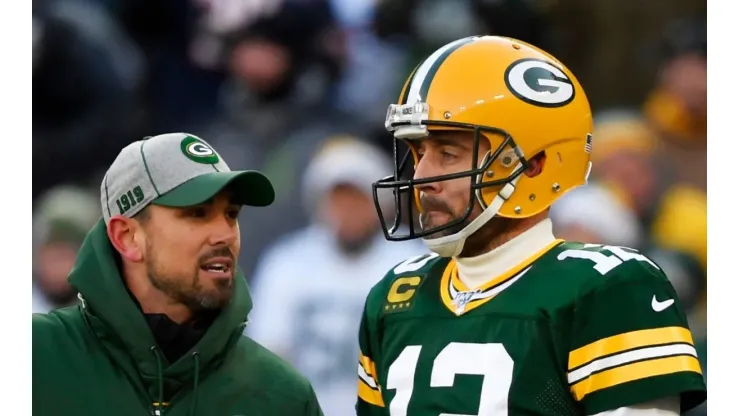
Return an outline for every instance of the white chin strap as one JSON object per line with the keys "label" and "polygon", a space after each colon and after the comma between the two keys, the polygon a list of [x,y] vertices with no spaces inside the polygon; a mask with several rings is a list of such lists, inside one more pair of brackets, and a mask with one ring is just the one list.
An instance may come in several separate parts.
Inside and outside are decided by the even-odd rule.
{"label": "white chin strap", "polygon": [[[503,205],[511,196],[515,190],[516,184],[523,174],[523,172],[510,182],[504,185],[500,192],[494,198],[491,204],[475,219],[460,231],[454,234],[438,238],[422,239],[430,250],[438,254],[442,257],[457,257],[462,251],[465,243],[468,237],[474,233],[495,216]],[[520,162],[513,171],[515,171],[521,167]]]}

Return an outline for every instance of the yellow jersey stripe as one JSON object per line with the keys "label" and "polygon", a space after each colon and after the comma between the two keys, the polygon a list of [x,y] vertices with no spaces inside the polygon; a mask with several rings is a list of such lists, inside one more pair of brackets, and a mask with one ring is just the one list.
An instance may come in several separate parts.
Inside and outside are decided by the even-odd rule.
{"label": "yellow jersey stripe", "polygon": [[637,362],[614,368],[592,375],[586,379],[571,386],[571,391],[576,400],[580,401],[588,394],[625,383],[650,377],[658,376],[688,371],[701,374],[701,365],[696,357],[686,355],[655,359]]}
{"label": "yellow jersey stripe", "polygon": [[375,379],[365,372],[361,364],[358,364],[358,377],[366,384],[371,388],[374,389],[378,389],[379,387]]}
{"label": "yellow jersey stripe", "polygon": [[595,360],[568,373],[568,383],[572,385],[594,374],[610,369],[626,365],[631,363],[660,358],[683,355],[697,356],[696,350],[693,346],[686,344],[667,344],[669,345],[654,346],[636,349]]}
{"label": "yellow jersey stripe", "polygon": [[445,269],[442,275],[440,286],[440,294],[444,305],[454,313],[454,309],[452,305],[452,297],[449,290],[449,286],[452,272],[456,267],[454,260],[450,260]]}
{"label": "yellow jersey stripe", "polygon": [[376,371],[375,363],[368,357],[360,354],[359,360],[360,364],[365,372],[367,374],[374,379],[377,383],[378,379]]}
{"label": "yellow jersey stripe", "polygon": [[569,356],[568,367],[569,371],[602,357],[642,347],[674,343],[687,343],[693,345],[693,339],[690,331],[682,327],[674,326],[672,327],[667,327],[633,331],[601,339],[592,343],[570,352]]}
{"label": "yellow jersey stripe", "polygon": [[[468,287],[460,279],[458,273],[458,269],[457,264],[454,259],[449,262],[452,264],[452,268],[450,270],[450,276],[453,287],[458,291],[469,291]],[[449,289],[449,284],[448,287]]]}
{"label": "yellow jersey stripe", "polygon": [[362,380],[358,380],[358,397],[364,401],[370,404],[381,407],[385,407],[380,391],[372,389],[366,384]]}

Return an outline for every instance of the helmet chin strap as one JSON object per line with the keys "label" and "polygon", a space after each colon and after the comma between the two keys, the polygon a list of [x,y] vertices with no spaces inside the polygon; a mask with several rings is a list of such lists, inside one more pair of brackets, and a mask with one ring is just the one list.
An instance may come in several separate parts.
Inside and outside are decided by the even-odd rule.
{"label": "helmet chin strap", "polygon": [[[516,188],[516,184],[523,174],[522,173],[504,185],[500,192],[496,196],[490,205],[484,209],[482,213],[461,230],[454,234],[437,238],[429,239],[422,239],[430,250],[438,254],[442,257],[457,257],[462,251],[465,243],[468,237],[474,233],[495,216],[503,205],[511,196]],[[521,167],[521,162],[514,168],[514,172]]]}

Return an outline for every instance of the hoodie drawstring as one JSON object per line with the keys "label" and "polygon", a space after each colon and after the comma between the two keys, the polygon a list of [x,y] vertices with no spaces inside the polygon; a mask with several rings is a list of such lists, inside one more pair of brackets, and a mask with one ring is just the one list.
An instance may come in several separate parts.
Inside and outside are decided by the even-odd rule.
{"label": "hoodie drawstring", "polygon": [[[163,374],[162,361],[156,346],[152,346],[150,350],[155,357],[157,365],[158,391],[159,391],[158,398],[158,402],[156,403],[155,410],[157,415],[163,415]],[[199,363],[199,355],[197,351],[192,353],[192,358],[194,362],[194,368],[193,395],[190,412],[190,416],[195,416],[196,407],[197,405],[198,383],[200,374]]]}
{"label": "hoodie drawstring", "polygon": [[193,352],[192,356],[194,363],[194,368],[193,395],[192,402],[190,412],[190,416],[195,416],[195,412],[196,408],[198,391],[199,369],[199,355],[197,351]]}
{"label": "hoodie drawstring", "polygon": [[157,416],[162,414],[163,398],[164,393],[163,390],[163,376],[162,361],[156,346],[151,346],[150,350],[155,357],[157,365],[158,392],[158,401],[155,408]]}

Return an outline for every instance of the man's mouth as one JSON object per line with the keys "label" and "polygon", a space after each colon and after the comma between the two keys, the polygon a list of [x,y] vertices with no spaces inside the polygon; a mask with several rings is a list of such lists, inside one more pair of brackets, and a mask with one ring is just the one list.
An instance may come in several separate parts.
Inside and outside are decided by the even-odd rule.
{"label": "man's mouth", "polygon": [[218,258],[213,258],[201,265],[200,268],[205,271],[209,273],[213,273],[215,275],[230,276],[233,269],[233,261],[229,258],[222,257]]}

